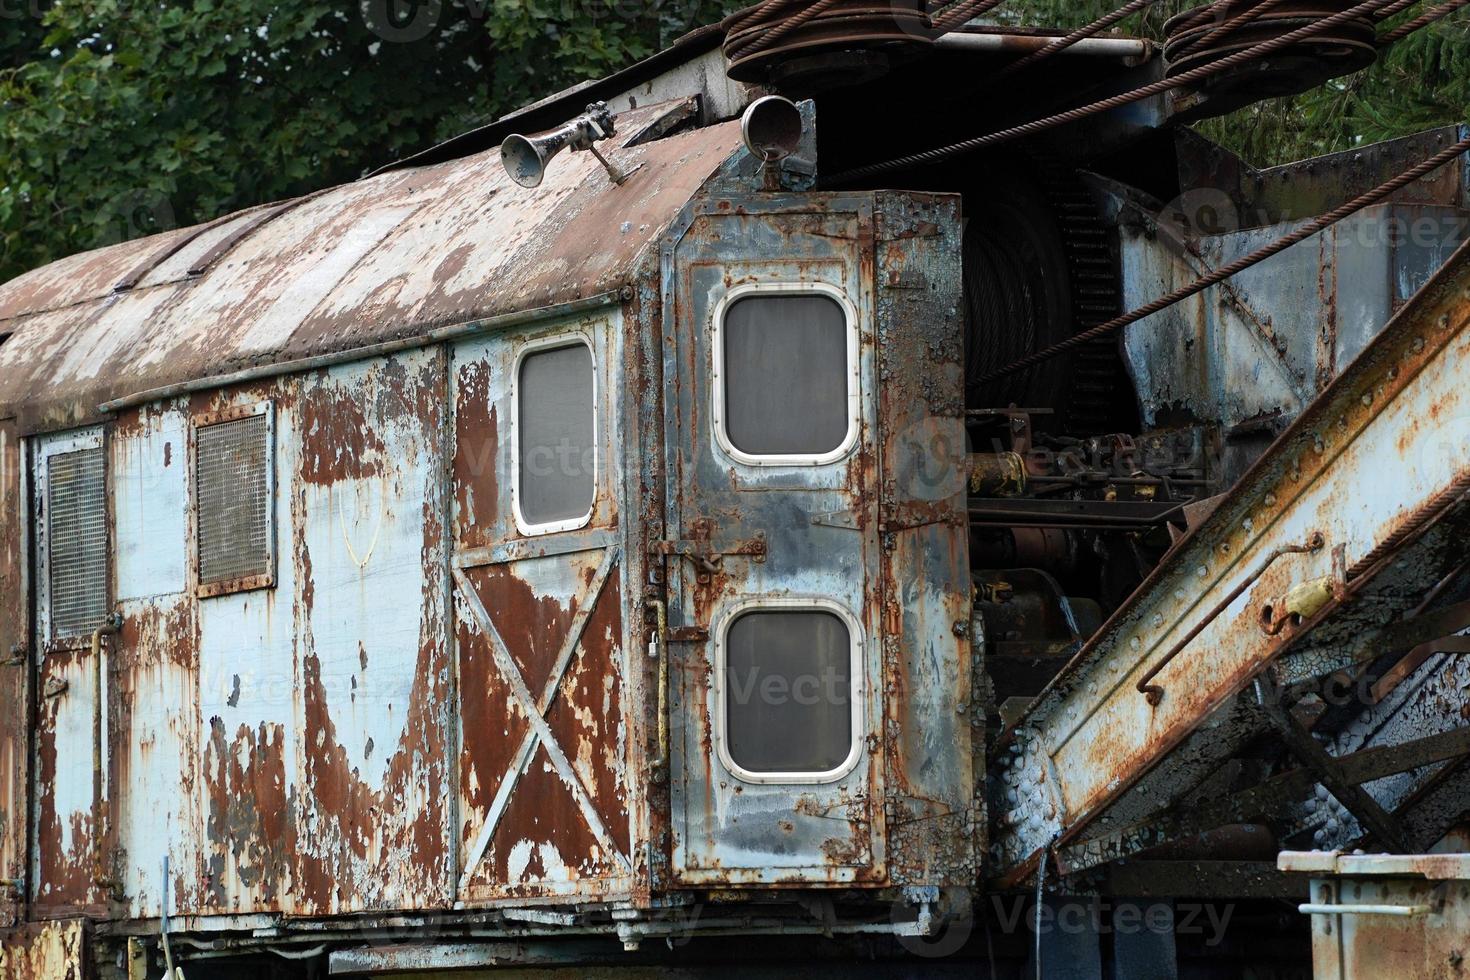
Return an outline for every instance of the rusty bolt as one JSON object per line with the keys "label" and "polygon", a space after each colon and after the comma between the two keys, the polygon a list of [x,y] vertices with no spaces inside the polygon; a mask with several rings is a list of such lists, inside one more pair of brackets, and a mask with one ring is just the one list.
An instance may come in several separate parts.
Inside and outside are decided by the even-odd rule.
{"label": "rusty bolt", "polygon": [[963,637],[968,635],[970,631],[970,622],[962,620],[958,620],[954,622],[952,629],[955,635],[959,637]]}

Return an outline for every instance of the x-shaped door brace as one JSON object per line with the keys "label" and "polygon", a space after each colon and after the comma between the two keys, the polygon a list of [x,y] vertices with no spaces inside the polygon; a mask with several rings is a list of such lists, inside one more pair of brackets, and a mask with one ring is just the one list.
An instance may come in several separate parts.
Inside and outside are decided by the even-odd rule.
{"label": "x-shaped door brace", "polygon": [[631,864],[612,840],[587,791],[552,732],[546,719],[559,687],[578,646],[586,624],[619,557],[620,549],[610,545],[574,616],[541,696],[533,700],[524,678],[465,571],[459,567],[452,568],[455,582],[488,644],[497,669],[508,684],[513,697],[531,724],[487,811],[486,818],[465,860],[458,890],[461,895],[467,890],[477,867],[485,853],[519,779],[524,773],[539,746],[543,745],[565,784],[569,787],[591,831],[603,848],[631,872]]}

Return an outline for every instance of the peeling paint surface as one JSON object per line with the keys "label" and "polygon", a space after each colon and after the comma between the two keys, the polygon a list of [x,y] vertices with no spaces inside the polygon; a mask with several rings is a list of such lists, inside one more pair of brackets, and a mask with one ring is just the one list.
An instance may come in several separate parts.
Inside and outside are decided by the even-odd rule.
{"label": "peeling paint surface", "polygon": [[[632,892],[629,743],[632,720],[625,694],[628,666],[620,509],[622,388],[615,380],[623,349],[622,316],[560,320],[455,348],[453,355],[455,635],[460,684],[460,900],[468,903],[549,896],[610,896]],[[597,377],[595,452],[596,481],[590,518],[584,528],[538,536],[522,534],[513,516],[515,367],[525,350],[562,342],[589,344]]]}
{"label": "peeling paint surface", "polygon": [[[665,262],[666,308],[678,326],[664,352],[670,538],[680,542],[665,564],[670,585],[671,869],[685,884],[952,883],[974,878],[975,788],[969,766],[969,644],[961,635],[968,622],[969,580],[961,466],[949,466],[950,482],[926,487],[919,472],[934,459],[932,442],[962,451],[958,321],[953,316],[959,274],[939,257],[959,228],[953,200],[896,194],[889,197],[713,198],[695,211]],[[853,306],[856,438],[852,451],[831,463],[753,465],[729,453],[711,422],[717,363],[710,327],[730,290],[751,285],[778,290],[816,286],[837,292]],[[848,763],[830,776],[757,778],[736,768],[725,750],[722,719],[733,679],[721,677],[721,634],[733,617],[771,603],[801,604],[817,599],[846,614],[861,641],[853,676],[853,750]],[[904,297],[883,284],[917,282],[925,287]]]}
{"label": "peeling paint surface", "polygon": [[[508,179],[494,150],[448,163],[390,172],[292,202],[265,222],[257,208],[202,228],[184,229],[67,258],[0,286],[0,322],[15,331],[0,351],[0,405],[22,406],[29,427],[63,427],[93,414],[98,403],[271,360],[282,361],[371,345],[442,325],[553,304],[618,288],[627,280],[637,259],[738,144],[738,125],[717,125],[630,147],[620,145],[671,108],[668,104],[624,112],[610,151],[621,167],[638,167],[626,184],[614,187],[589,153],[563,153],[538,188],[525,190]],[[199,275],[189,274],[211,245],[241,229],[249,232]],[[149,271],[135,287],[116,293],[113,289],[138,267]]]}
{"label": "peeling paint surface", "polygon": [[[1129,603],[1125,604],[1027,710],[1010,751],[996,765],[992,798],[1000,802],[997,869],[1020,875],[1060,831],[1074,837],[1198,727],[1224,707],[1299,635],[1307,636],[1315,620],[1272,637],[1261,630],[1262,610],[1299,583],[1338,574],[1352,585],[1314,616],[1347,636],[1361,631],[1373,617],[1400,613],[1463,560],[1453,546],[1464,518],[1455,489],[1467,481],[1464,420],[1469,414],[1458,369],[1470,355],[1470,305],[1465,304],[1470,254],[1463,248],[1430,285],[1419,294],[1255,466],[1223,505],[1163,562]],[[1262,566],[1263,558],[1275,545],[1304,542],[1316,531],[1324,536],[1321,548]],[[1155,704],[1135,687],[1153,665],[1164,694]],[[1171,662],[1164,659],[1196,623],[1198,634]],[[1243,585],[1238,597],[1212,619],[1205,613]],[[1356,599],[1370,577],[1373,601]],[[1392,481],[1365,479],[1365,474],[1393,474]],[[1167,797],[1151,800],[1153,810],[1172,801]]]}
{"label": "peeling paint surface", "polygon": [[83,922],[73,919],[29,925],[6,934],[0,940],[0,980],[81,980],[90,975],[84,960],[85,938]]}
{"label": "peeling paint surface", "polygon": [[[29,704],[28,583],[24,516],[25,512],[21,445],[13,420],[0,420],[0,660],[7,663],[0,667],[0,704],[17,706]],[[30,770],[29,731],[24,711],[8,710],[0,714],[0,878],[23,879],[28,871],[26,834]],[[0,889],[0,929],[13,924],[19,915],[21,889]]]}

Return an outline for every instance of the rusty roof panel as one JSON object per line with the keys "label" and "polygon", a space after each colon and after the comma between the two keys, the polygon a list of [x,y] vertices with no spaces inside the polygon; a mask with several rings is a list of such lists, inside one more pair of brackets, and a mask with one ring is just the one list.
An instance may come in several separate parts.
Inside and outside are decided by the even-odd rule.
{"label": "rusty roof panel", "polygon": [[[195,277],[187,270],[260,210],[239,214],[204,230],[184,229],[64,259],[0,286],[0,324],[16,331],[0,353],[0,410],[23,406],[22,427],[31,431],[77,424],[109,399],[252,366],[335,352],[410,335],[437,326],[573,300],[622,285],[647,247],[738,144],[738,126],[723,124],[628,148],[622,143],[670,108],[664,104],[624,113],[613,155],[624,167],[639,166],[624,185],[612,186],[589,153],[559,156],[539,188],[523,189],[507,179],[495,150],[430,167],[386,173],[322,193],[259,225]],[[160,258],[129,292],[114,292],[115,286],[154,256]]]}

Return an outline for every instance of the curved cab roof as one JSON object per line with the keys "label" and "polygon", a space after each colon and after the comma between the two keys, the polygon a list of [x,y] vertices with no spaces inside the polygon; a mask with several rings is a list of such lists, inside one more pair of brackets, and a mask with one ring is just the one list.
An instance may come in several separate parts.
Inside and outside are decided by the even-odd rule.
{"label": "curved cab roof", "polygon": [[590,153],[566,152],[555,158],[539,188],[523,189],[506,176],[497,149],[427,166],[388,172],[282,204],[252,208],[213,222],[70,256],[0,286],[0,360],[0,418],[18,414],[23,432],[63,428],[96,418],[101,403],[162,387],[419,335],[431,329],[590,297],[625,285],[686,203],[739,145],[739,123],[716,124],[641,143],[636,136],[680,109],[667,103],[630,110],[618,116],[618,136],[601,148],[626,169],[638,167],[622,186],[613,185]]}

